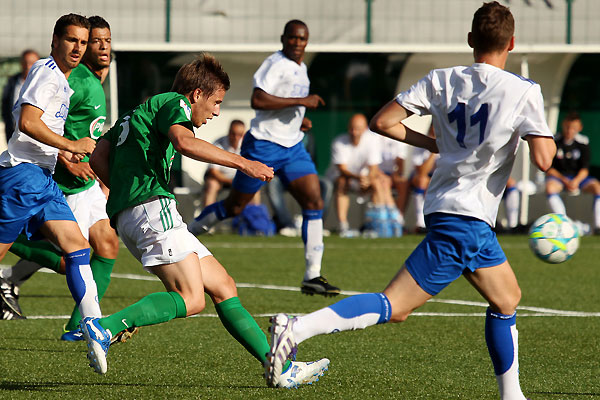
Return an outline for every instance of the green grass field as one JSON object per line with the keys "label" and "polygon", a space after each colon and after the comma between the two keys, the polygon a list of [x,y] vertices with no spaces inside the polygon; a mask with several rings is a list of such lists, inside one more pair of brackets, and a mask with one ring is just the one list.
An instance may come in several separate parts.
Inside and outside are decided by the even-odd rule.
{"label": "green grass field", "polygon": [[[499,398],[483,334],[485,308],[479,295],[464,279],[458,280],[402,324],[389,324],[360,331],[315,337],[301,344],[297,359],[310,360],[325,357],[331,359],[330,370],[316,384],[295,390],[266,388],[262,375],[262,368],[221,326],[212,304],[198,317],[143,328],[130,342],[112,346],[108,356],[109,370],[105,376],[98,376],[87,365],[84,343],[62,343],[59,338],[73,304],[63,276],[39,272],[22,287],[21,306],[29,319],[21,321],[0,321],[0,399],[43,399],[60,398],[147,399],[178,398],[227,399],[489,399]],[[525,236],[503,236],[500,241],[518,277],[523,293],[518,319],[521,384],[527,396],[533,399],[577,399],[600,398],[600,284],[599,272],[600,239],[586,236],[573,260],[561,265],[544,264],[530,254]],[[240,299],[266,333],[269,315],[279,312],[306,313],[334,302],[331,298],[303,296],[298,288],[303,272],[303,252],[300,239],[275,238],[250,238],[227,235],[200,238],[238,282]],[[422,237],[407,236],[400,239],[353,239],[327,238],[323,271],[332,283],[348,291],[381,291]],[[114,270],[114,277],[102,303],[103,313],[113,313],[151,292],[162,290],[162,285],[145,272],[124,247]],[[17,260],[10,254],[1,263],[10,264]]]}

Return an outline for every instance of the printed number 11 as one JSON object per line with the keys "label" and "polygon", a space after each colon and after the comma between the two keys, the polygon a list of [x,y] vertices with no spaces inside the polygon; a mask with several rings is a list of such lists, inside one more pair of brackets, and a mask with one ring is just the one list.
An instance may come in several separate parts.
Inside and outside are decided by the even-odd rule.
{"label": "printed number 11", "polygon": [[[466,103],[458,103],[454,110],[448,113],[448,119],[450,123],[457,122],[457,131],[458,131],[456,139],[458,143],[461,147],[466,148],[464,141],[466,133]],[[480,124],[479,135],[479,145],[483,142],[486,127],[488,119],[488,104],[484,103],[476,113],[469,117],[471,127],[479,123]]]}

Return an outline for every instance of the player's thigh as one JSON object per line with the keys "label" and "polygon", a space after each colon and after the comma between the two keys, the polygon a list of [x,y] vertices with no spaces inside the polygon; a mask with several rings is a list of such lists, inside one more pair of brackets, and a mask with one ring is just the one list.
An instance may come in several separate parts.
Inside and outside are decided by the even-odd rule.
{"label": "player's thigh", "polygon": [[508,261],[506,261],[496,266],[484,268],[480,268],[474,271],[466,270],[464,273],[465,278],[469,281],[486,300],[494,311],[507,315],[511,315],[516,309],[521,297],[521,291],[514,273]]}
{"label": "player's thigh", "polygon": [[600,195],[600,182],[594,178],[591,178],[586,184],[581,187],[581,188],[584,192],[593,194],[594,195]]}
{"label": "player's thigh", "polygon": [[[224,201],[224,206],[228,213],[233,216],[238,215],[242,212],[245,207],[254,199],[256,192],[248,192],[242,191],[238,189],[233,185],[228,195]],[[238,173],[242,174],[241,172]]]}
{"label": "player's thigh", "polygon": [[205,191],[212,194],[217,194],[220,190],[222,185],[219,181],[211,177],[207,177],[204,182],[205,184]]}
{"label": "player's thigh", "polygon": [[237,288],[233,279],[215,257],[211,256],[207,256],[200,259],[200,263],[201,267],[204,284],[204,291],[210,296],[214,303],[219,303],[232,297],[237,297]]}
{"label": "player's thigh", "polygon": [[98,221],[89,228],[89,242],[95,253],[102,257],[110,259],[116,259],[119,251],[119,240],[114,229],[110,225],[110,221],[107,219],[103,219]]}
{"label": "player's thigh", "polygon": [[82,249],[89,248],[89,244],[82,234],[77,223],[71,220],[47,220],[39,227],[42,234],[68,254]]}
{"label": "player's thigh", "polygon": [[303,209],[309,209],[318,210],[323,208],[323,203],[320,191],[320,185],[318,177],[316,174],[308,174],[290,182],[288,187],[291,194],[293,196]]}
{"label": "player's thigh", "polygon": [[383,292],[387,297],[392,307],[391,320],[394,322],[400,322],[405,320],[410,314],[414,310],[427,302],[433,296],[423,290],[418,284],[404,265],[403,266],[388,285]]}

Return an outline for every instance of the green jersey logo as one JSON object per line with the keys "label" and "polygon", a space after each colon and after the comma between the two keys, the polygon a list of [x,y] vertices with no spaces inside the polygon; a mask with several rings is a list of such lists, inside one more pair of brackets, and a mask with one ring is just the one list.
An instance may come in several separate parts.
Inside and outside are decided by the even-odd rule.
{"label": "green jersey logo", "polygon": [[102,136],[104,124],[106,119],[106,116],[99,116],[90,123],[89,131],[90,133],[90,137],[96,140],[100,138]]}

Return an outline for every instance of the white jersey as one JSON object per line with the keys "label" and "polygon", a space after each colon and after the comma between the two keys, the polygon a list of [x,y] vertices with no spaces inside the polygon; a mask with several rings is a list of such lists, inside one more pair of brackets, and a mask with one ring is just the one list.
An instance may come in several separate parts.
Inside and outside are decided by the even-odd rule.
{"label": "white jersey", "polygon": [[530,135],[553,137],[544,117],[544,108],[540,85],[536,83],[488,64],[477,63],[467,67],[462,66],[432,71],[407,91],[398,95],[396,101],[405,108],[419,115],[432,114],[440,156],[426,195],[424,211],[425,215],[437,212],[470,216],[484,221],[494,227],[500,201],[513,165],[520,138]]}
{"label": "white jersey", "polygon": [[[239,146],[236,148],[232,147],[229,142],[228,136],[224,136],[219,138],[212,143],[219,148],[235,154],[240,154],[241,150],[241,146],[242,140],[239,141]],[[227,167],[217,164],[209,164],[207,169],[215,169],[222,173],[229,179],[233,179],[237,171],[237,170],[233,168]]]}
{"label": "white jersey", "polygon": [[[307,66],[303,63],[299,64],[287,58],[282,52],[278,51],[267,58],[261,65],[254,75],[253,87],[258,88],[273,96],[288,98],[302,98],[308,96],[310,83],[307,73]],[[300,142],[305,135],[300,129],[305,113],[305,106],[293,106],[275,110],[256,110],[256,116],[251,122],[250,133],[257,139],[270,141],[289,148]]]}
{"label": "white jersey", "polygon": [[331,147],[332,153],[331,166],[327,174],[332,179],[339,177],[339,172],[338,165],[345,165],[351,173],[362,175],[367,175],[369,166],[378,165],[382,162],[381,153],[380,140],[375,134],[370,131],[364,131],[357,146],[353,145],[348,134],[344,134],[334,139]]}
{"label": "white jersey", "polygon": [[408,145],[405,143],[380,135],[375,134],[380,143],[382,161],[379,165],[379,167],[385,174],[392,174],[395,170],[397,165],[396,160],[399,158],[403,160],[406,159],[408,151]]}
{"label": "white jersey", "polygon": [[64,127],[69,107],[69,98],[73,92],[69,87],[66,77],[56,64],[52,57],[38,60],[32,67],[27,76],[18,100],[13,109],[13,116],[16,123],[15,131],[8,143],[8,148],[0,157],[0,165],[6,167],[14,166],[23,163],[31,163],[54,172],[57,157],[58,149],[39,142],[19,130],[18,123],[20,119],[22,104],[28,104],[36,107],[43,111],[41,119],[47,127],[55,133],[62,136],[64,132]]}

